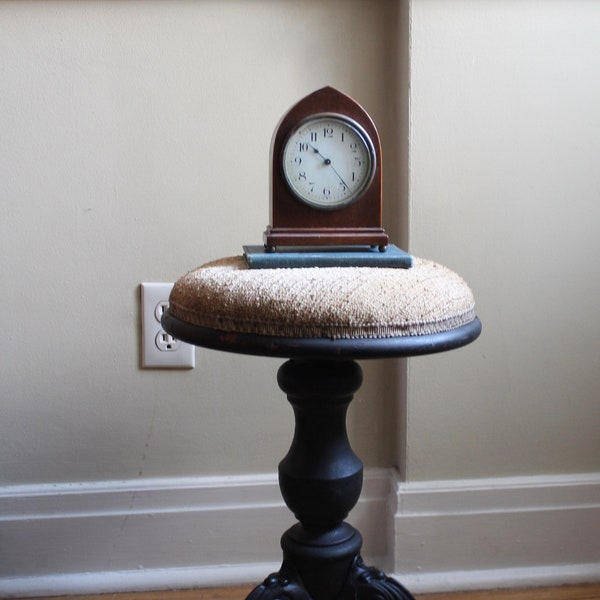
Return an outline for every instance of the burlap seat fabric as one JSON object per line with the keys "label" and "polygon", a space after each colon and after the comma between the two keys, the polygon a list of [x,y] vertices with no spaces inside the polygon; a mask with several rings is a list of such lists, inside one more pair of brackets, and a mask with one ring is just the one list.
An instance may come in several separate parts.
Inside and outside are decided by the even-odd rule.
{"label": "burlap seat fabric", "polygon": [[475,318],[473,294],[462,278],[449,269],[432,261],[416,258],[411,269],[368,268],[362,267],[282,269],[249,269],[243,256],[235,256],[208,263],[189,272],[176,282],[170,297],[170,313],[178,319],[199,326],[222,331],[284,337],[346,339],[410,336],[438,333],[467,324]]}

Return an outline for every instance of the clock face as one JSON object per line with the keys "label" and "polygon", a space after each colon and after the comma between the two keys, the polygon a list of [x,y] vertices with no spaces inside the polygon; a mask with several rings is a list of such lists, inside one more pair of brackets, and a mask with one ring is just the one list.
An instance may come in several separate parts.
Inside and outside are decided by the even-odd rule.
{"label": "clock face", "polygon": [[375,170],[375,152],[372,142],[362,128],[355,122],[348,118],[333,114],[321,114],[308,118],[292,131],[284,143],[282,155],[282,169],[287,183],[294,194],[301,202],[320,209],[333,210],[344,207],[358,199],[372,180]]}

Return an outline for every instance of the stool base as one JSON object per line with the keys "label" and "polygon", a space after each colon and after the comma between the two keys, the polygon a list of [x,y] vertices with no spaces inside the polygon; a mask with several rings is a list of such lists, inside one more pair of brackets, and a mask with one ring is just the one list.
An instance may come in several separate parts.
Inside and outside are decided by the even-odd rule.
{"label": "stool base", "polygon": [[[367,567],[361,557],[358,553],[351,560],[349,568],[347,561],[340,561],[337,565],[324,563],[313,572],[307,564],[301,572],[292,559],[284,559],[279,571],[270,575],[252,591],[246,600],[415,600],[414,596],[398,582],[375,567]],[[304,581],[305,576],[318,588],[312,591],[312,596],[308,591]]]}

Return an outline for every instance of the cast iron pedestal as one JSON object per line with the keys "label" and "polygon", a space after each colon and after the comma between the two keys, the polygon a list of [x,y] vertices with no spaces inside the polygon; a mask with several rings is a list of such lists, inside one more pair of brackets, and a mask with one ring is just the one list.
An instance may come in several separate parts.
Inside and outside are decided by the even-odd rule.
{"label": "cast iron pedestal", "polygon": [[444,333],[411,337],[345,340],[283,338],[223,332],[199,327],[173,318],[167,311],[162,319],[165,330],[181,340],[204,347],[240,353],[291,358],[279,368],[277,379],[280,387],[287,395],[295,413],[295,431],[291,447],[279,466],[279,484],[284,501],[299,521],[282,535],[283,562],[280,569],[252,591],[246,600],[415,600],[403,586],[376,568],[365,566],[360,555],[362,540],[360,533],[344,520],[359,498],[362,486],[363,468],[360,460],[351,449],[346,430],[346,414],[349,403],[362,382],[362,371],[355,359],[409,356],[438,352],[463,346],[477,338],[482,327],[478,319],[464,326]]}

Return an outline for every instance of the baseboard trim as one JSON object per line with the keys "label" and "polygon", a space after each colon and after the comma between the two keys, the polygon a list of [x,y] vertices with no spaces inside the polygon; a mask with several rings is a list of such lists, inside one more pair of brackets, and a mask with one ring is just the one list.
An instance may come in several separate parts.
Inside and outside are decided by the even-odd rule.
{"label": "baseboard trim", "polygon": [[[258,582],[280,565],[279,536],[294,520],[282,502],[275,475],[242,476],[0,487],[0,597],[33,597],[249,584]],[[398,482],[394,471],[386,469],[366,470],[363,493],[349,520],[363,533],[365,560],[386,569],[416,593],[523,586],[542,586],[600,582],[600,474],[456,481]]]}
{"label": "baseboard trim", "polygon": [[398,577],[416,592],[431,592],[521,586],[522,587],[600,582],[600,473],[569,475],[521,477],[452,481],[396,482],[397,505],[394,520],[394,569]]}
{"label": "baseboard trim", "polygon": [[6,578],[0,579],[0,598],[33,598],[37,597],[104,594],[122,592],[137,592],[161,590],[200,588],[258,584],[269,574],[277,570],[281,566],[279,562],[226,565],[203,567],[141,569],[133,571],[117,571],[61,574],[39,576]]}
{"label": "baseboard trim", "polygon": [[[282,533],[294,523],[294,518],[282,501],[276,474],[175,479],[176,478],[0,487],[0,597],[26,597],[230,585],[261,581],[281,563],[279,540]],[[390,469],[369,469],[365,473],[362,495],[349,520],[363,533],[365,555],[380,565],[391,553],[387,545],[393,473]]]}
{"label": "baseboard trim", "polygon": [[562,586],[595,583],[600,581],[600,562],[588,564],[573,564],[563,565],[519,567],[470,571],[435,572],[417,574],[394,574],[412,593],[440,593],[456,591],[467,591],[518,588],[558,587]]}

